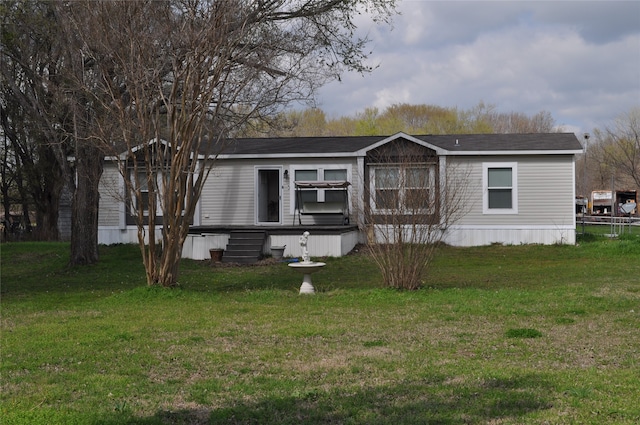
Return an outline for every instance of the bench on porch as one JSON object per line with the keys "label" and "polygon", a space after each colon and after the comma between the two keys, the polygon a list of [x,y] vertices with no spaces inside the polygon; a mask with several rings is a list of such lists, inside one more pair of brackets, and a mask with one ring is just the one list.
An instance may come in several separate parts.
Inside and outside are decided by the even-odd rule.
{"label": "bench on porch", "polygon": [[340,202],[304,202],[302,210],[299,212],[302,214],[345,214],[346,210],[344,203]]}
{"label": "bench on porch", "polygon": [[[296,205],[302,205],[302,208],[295,208],[298,215],[298,223],[301,224],[301,215],[340,215],[343,224],[348,224],[349,220],[348,190],[349,182],[345,181],[295,181],[296,195]],[[332,201],[323,202],[311,201],[302,202],[301,190],[306,189],[342,189],[344,201],[340,202]],[[295,222],[295,212],[294,214],[294,224]]]}

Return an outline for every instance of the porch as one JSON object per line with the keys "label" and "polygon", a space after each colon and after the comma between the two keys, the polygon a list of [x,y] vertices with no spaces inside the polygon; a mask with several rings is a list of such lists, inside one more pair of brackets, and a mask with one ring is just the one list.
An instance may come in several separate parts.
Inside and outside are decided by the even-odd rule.
{"label": "porch", "polygon": [[209,249],[226,249],[232,232],[236,231],[255,232],[265,232],[264,244],[262,250],[262,255],[271,255],[271,246],[285,246],[284,257],[300,257],[302,253],[299,243],[299,238],[304,231],[308,231],[310,235],[307,246],[311,257],[337,257],[346,255],[359,243],[359,228],[355,225],[320,225],[308,226],[294,225],[289,226],[196,226],[191,228],[183,247],[182,258],[188,258],[198,260],[210,259]]}

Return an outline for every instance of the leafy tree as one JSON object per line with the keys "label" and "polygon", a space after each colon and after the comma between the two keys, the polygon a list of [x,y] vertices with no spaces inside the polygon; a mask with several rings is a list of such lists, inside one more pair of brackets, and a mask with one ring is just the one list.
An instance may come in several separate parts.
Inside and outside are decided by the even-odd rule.
{"label": "leafy tree", "polygon": [[275,134],[279,137],[292,137],[323,136],[327,134],[327,122],[325,114],[322,110],[315,108],[310,108],[302,111],[294,110],[281,113],[266,126],[263,122],[261,126],[255,126],[250,127],[250,131],[243,132],[243,137],[259,137],[263,135]]}
{"label": "leafy tree", "polygon": [[330,136],[390,135],[401,131],[410,134],[475,134],[498,133],[542,133],[556,131],[555,122],[548,112],[542,111],[531,116],[518,112],[504,113],[497,112],[495,106],[481,102],[468,110],[428,105],[394,104],[381,111],[377,108],[368,108],[354,115],[327,120],[323,113],[317,109],[285,112],[278,117],[276,126],[264,127],[258,132],[245,132],[246,137],[274,136]]}
{"label": "leafy tree", "polygon": [[439,113],[446,111],[447,109],[430,105],[424,105],[396,104],[387,108],[383,115],[386,119],[394,123],[397,127],[393,133],[400,131],[410,134],[424,134],[431,121],[436,121]]}

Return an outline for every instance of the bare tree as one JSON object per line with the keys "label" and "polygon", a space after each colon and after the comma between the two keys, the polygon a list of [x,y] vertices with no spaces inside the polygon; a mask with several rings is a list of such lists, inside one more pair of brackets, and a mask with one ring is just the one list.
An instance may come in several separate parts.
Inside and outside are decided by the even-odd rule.
{"label": "bare tree", "polygon": [[640,189],[640,107],[636,107],[618,117],[613,124],[601,130],[597,129],[594,133],[596,143],[592,152],[598,163],[598,169],[594,170],[602,187],[607,187],[612,175],[616,178],[616,183],[629,186],[634,185],[636,189]]}
{"label": "bare tree", "polygon": [[68,14],[72,30],[83,40],[82,55],[91,66],[82,68],[94,75],[86,92],[104,113],[92,126],[92,135],[103,147],[112,149],[127,188],[126,192],[138,227],[138,237],[150,285],[172,286],[176,284],[181,250],[194,215],[197,201],[216,157],[230,137],[251,119],[269,118],[291,102],[309,100],[321,84],[347,70],[368,71],[363,61],[365,40],[354,38],[354,15],[366,9],[380,19],[386,19],[393,11],[393,1],[361,1],[347,2],[334,0],[258,1],[175,0],[171,1],[111,2],[73,2],[61,4]]}
{"label": "bare tree", "polygon": [[71,180],[71,169],[66,158],[72,154],[66,128],[69,123],[69,113],[59,95],[63,85],[66,65],[64,45],[58,41],[58,23],[51,4],[44,2],[14,2],[6,1],[0,9],[2,24],[0,74],[2,85],[2,128],[20,168],[18,175],[24,183],[22,187],[29,196],[21,196],[24,202],[31,201],[25,210],[32,206],[36,214],[35,238],[43,240],[56,240],[58,236],[57,220],[60,195],[65,184]]}
{"label": "bare tree", "polygon": [[91,86],[87,77],[90,66],[83,58],[78,38],[68,27],[68,22],[59,2],[29,1],[6,1],[1,9],[3,21],[2,34],[3,59],[0,63],[3,86],[3,127],[10,140],[20,172],[30,196],[20,195],[23,200],[32,199],[36,215],[36,237],[40,239],[59,239],[58,223],[60,200],[66,186],[73,195],[71,230],[71,250],[70,263],[76,265],[98,262],[97,222],[98,218],[98,184],[102,171],[103,154],[99,146],[91,139],[90,134],[96,115],[96,104],[86,92]]}
{"label": "bare tree", "polygon": [[396,141],[377,150],[366,159],[371,171],[369,175],[370,183],[367,193],[364,214],[364,226],[368,229],[369,249],[382,274],[385,285],[393,288],[414,290],[421,286],[436,251],[450,227],[464,215],[465,211],[463,203],[468,189],[468,171],[445,163],[426,148],[403,141]]}

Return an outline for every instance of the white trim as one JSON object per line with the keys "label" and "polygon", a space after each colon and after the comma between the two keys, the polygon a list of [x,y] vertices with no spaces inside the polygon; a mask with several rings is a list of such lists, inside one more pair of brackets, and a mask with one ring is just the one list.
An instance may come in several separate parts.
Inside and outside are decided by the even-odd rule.
{"label": "white trim", "polygon": [[[494,215],[513,215],[518,214],[518,166],[517,162],[482,162],[483,205],[483,214]],[[489,203],[488,170],[492,168],[511,168],[512,172],[512,181],[511,185],[512,195],[512,208],[489,208]]]}
{"label": "white trim", "polygon": [[[571,184],[572,191],[572,195],[571,199],[574,200],[576,199],[576,159],[575,155],[572,159],[572,186]],[[575,203],[575,200],[572,204],[572,211],[571,216],[573,220],[573,226],[575,229],[576,225]]]}
{"label": "white trim", "polygon": [[571,224],[560,225],[554,224],[547,225],[453,225],[448,228],[454,230],[557,230],[571,230],[575,229],[575,226]]}
{"label": "white trim", "polygon": [[439,194],[440,218],[441,216],[440,222],[442,222],[442,217],[446,217],[447,211],[447,193],[445,192],[449,183],[447,180],[450,176],[447,172],[447,156],[442,156],[438,158],[438,165],[439,169],[438,174],[438,189],[437,194]]}
{"label": "white trim", "polygon": [[357,172],[358,174],[357,187],[356,191],[357,195],[353,197],[353,208],[357,216],[356,223],[359,225],[365,223],[364,209],[366,192],[365,185],[365,177],[366,173],[365,168],[365,157],[360,155],[357,159]]}
{"label": "white trim", "polygon": [[[281,225],[283,222],[283,166],[279,165],[254,165],[254,186],[255,190],[254,195],[254,223],[259,226],[270,225]],[[272,222],[260,221],[259,200],[259,193],[260,189],[259,184],[259,172],[266,170],[278,170],[278,222]]]}
{"label": "white trim", "polygon": [[497,156],[538,155],[571,155],[580,154],[583,150],[501,150],[495,151],[491,150],[483,151],[445,151],[444,155],[451,156]]}
{"label": "white trim", "polygon": [[118,229],[125,230],[127,226],[126,221],[128,198],[126,193],[127,189],[124,177],[118,168],[117,176],[119,197],[118,201]]}
{"label": "white trim", "polygon": [[[193,223],[192,226],[201,226],[201,207],[202,191],[198,198],[194,207],[194,214],[192,219]],[[194,185],[196,180],[200,177],[200,173],[202,172],[202,166],[204,165],[203,161],[198,160],[194,167],[193,177]]]}

